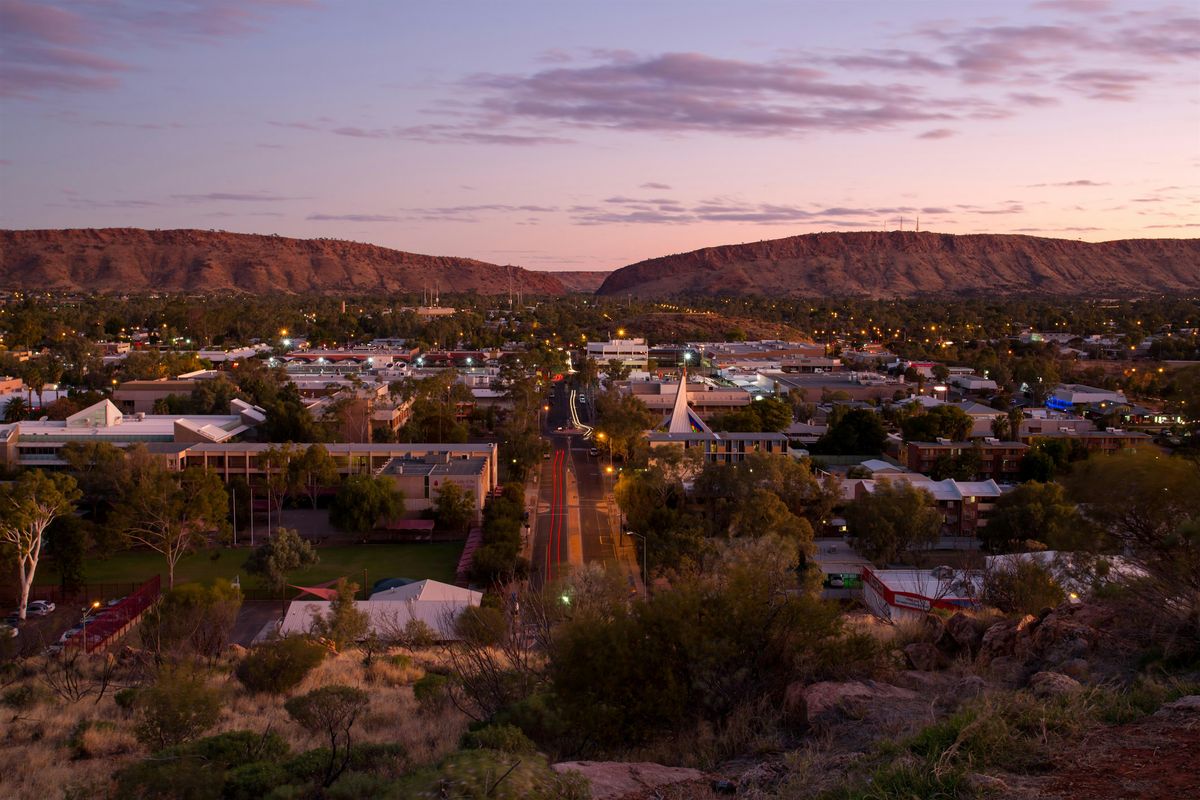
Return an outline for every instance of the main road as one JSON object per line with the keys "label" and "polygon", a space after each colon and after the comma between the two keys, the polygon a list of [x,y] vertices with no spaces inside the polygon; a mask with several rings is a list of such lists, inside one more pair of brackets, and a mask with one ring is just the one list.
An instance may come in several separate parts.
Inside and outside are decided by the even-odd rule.
{"label": "main road", "polygon": [[[564,578],[572,568],[587,562],[616,562],[632,564],[631,549],[622,543],[619,528],[619,514],[612,496],[613,475],[606,473],[607,459],[588,454],[594,444],[573,426],[571,410],[572,392],[561,382],[554,387],[543,427],[543,434],[551,444],[548,458],[543,460],[539,480],[531,559],[532,582],[535,587]],[[577,406],[578,415],[586,420],[591,418],[590,405],[581,404]]]}

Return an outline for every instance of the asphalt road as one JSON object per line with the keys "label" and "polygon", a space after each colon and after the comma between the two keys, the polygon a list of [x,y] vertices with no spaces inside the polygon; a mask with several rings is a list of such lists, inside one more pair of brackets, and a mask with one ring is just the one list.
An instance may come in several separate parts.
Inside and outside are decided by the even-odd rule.
{"label": "asphalt road", "polygon": [[[570,566],[588,562],[618,561],[615,503],[611,496],[613,477],[606,474],[607,458],[587,454],[594,443],[571,431],[570,394],[568,387],[560,384],[554,390],[542,432],[551,443],[550,458],[543,460],[539,483],[538,503],[532,555],[533,582],[536,587],[563,577]],[[577,405],[580,418],[586,423],[591,419],[590,405]]]}

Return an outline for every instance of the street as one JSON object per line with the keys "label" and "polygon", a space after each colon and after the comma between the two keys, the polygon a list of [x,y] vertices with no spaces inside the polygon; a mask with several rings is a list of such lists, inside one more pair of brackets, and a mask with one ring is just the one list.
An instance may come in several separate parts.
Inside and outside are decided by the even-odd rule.
{"label": "street", "polygon": [[[607,460],[602,456],[588,456],[594,442],[571,430],[570,391],[560,383],[554,390],[542,432],[552,444],[550,458],[543,460],[539,483],[531,562],[533,587],[539,587],[564,577],[571,567],[593,562],[612,562],[633,563],[631,547],[622,548],[619,529],[619,514],[610,492],[616,476],[606,474]],[[584,421],[591,420],[591,405],[580,405],[577,412]]]}

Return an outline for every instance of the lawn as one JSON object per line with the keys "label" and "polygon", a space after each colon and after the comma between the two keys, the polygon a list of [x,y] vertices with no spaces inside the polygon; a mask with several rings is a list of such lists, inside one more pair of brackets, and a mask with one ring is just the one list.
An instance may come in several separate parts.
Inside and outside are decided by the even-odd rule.
{"label": "lawn", "polygon": [[[379,544],[322,547],[317,549],[320,559],[318,565],[291,576],[291,583],[300,585],[321,583],[344,576],[361,585],[365,569],[368,585],[384,578],[403,577],[417,580],[428,578],[446,582],[454,582],[457,564],[463,548],[463,542],[433,543]],[[143,582],[158,572],[166,584],[166,561],[160,554],[147,551],[128,551],[104,559],[90,558],[85,565],[86,583]],[[257,582],[241,567],[251,551],[246,548],[221,548],[211,551],[203,551],[183,558],[176,567],[176,584],[193,581],[209,581],[215,578],[231,579],[238,574],[247,588],[254,588]],[[41,585],[56,584],[59,576],[44,566],[38,573],[36,583]]]}

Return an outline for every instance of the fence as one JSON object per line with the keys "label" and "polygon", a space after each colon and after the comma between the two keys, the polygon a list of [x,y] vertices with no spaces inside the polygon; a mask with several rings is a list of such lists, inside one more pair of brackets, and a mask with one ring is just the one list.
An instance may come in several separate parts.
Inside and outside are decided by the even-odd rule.
{"label": "fence", "polygon": [[161,592],[161,577],[157,575],[111,606],[101,606],[94,612],[89,612],[87,623],[80,633],[68,640],[70,646],[78,646],[83,648],[85,652],[90,653],[105,649],[111,642],[123,635],[158,598]]}
{"label": "fence", "polygon": [[[105,602],[110,599],[126,597],[139,589],[142,584],[131,582],[116,582],[112,583],[89,583],[65,592],[60,585],[36,585],[31,588],[29,600],[48,600],[55,603],[68,605],[78,603],[86,605],[96,601]],[[14,587],[10,585],[0,590],[0,603],[11,605],[18,603],[18,597]]]}

